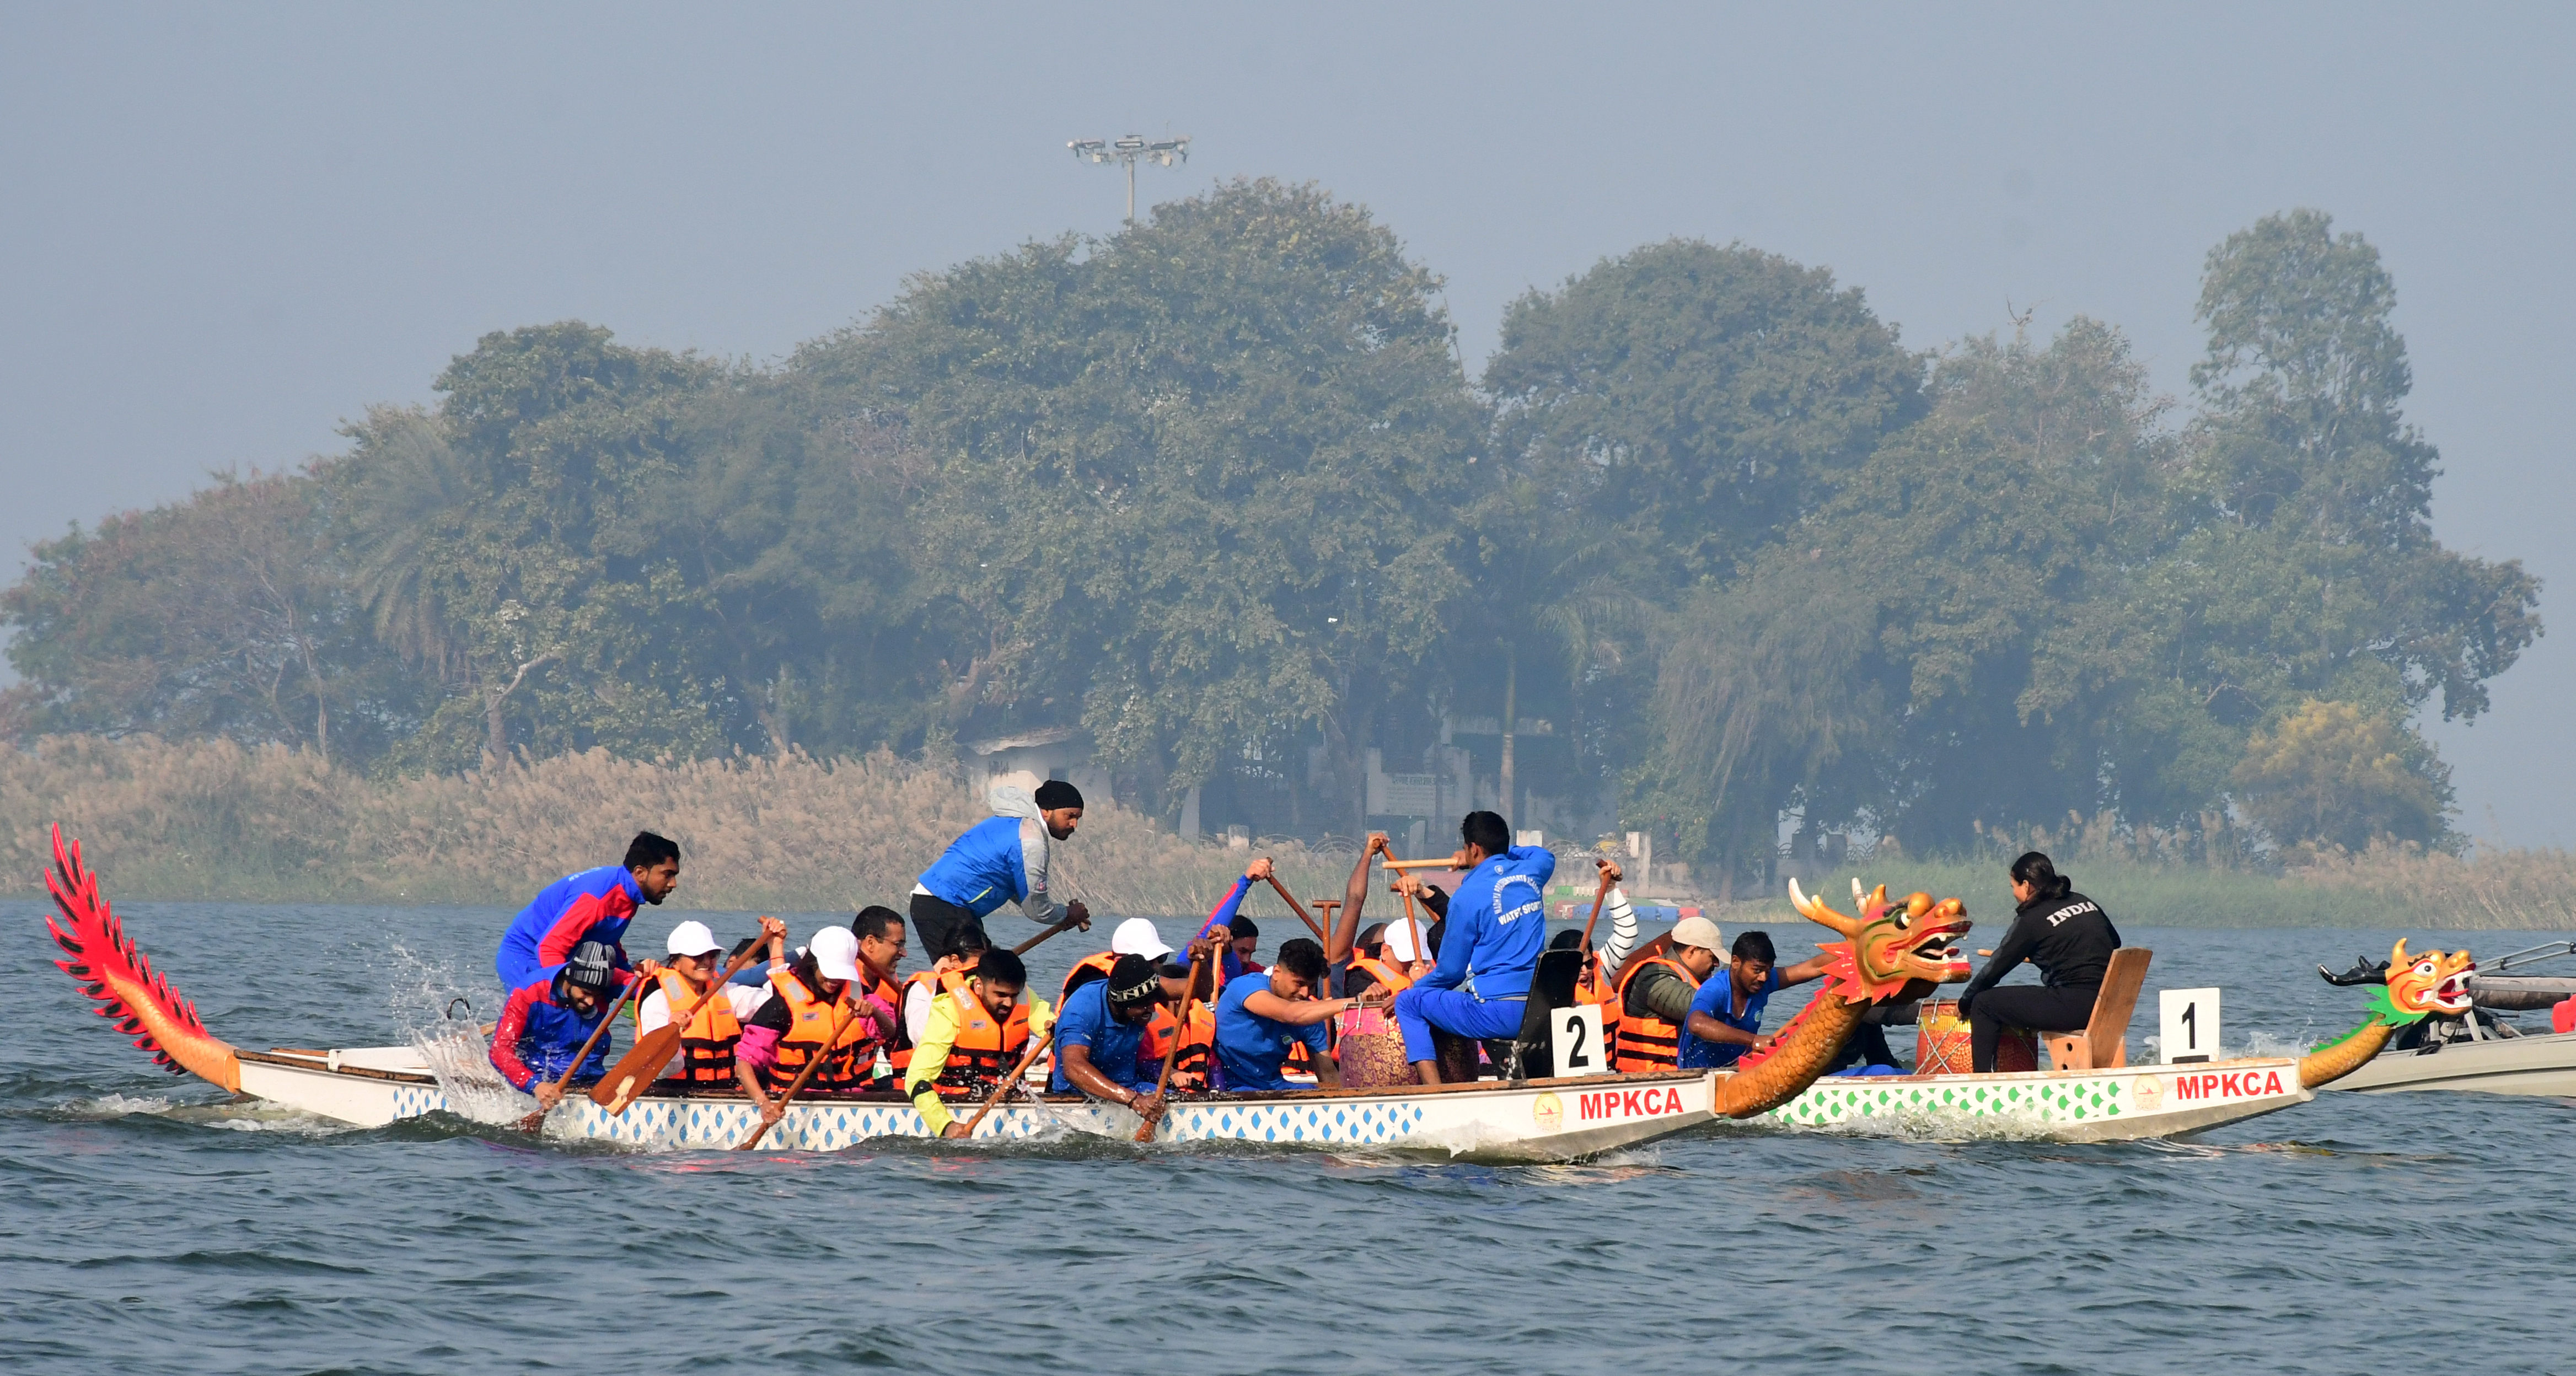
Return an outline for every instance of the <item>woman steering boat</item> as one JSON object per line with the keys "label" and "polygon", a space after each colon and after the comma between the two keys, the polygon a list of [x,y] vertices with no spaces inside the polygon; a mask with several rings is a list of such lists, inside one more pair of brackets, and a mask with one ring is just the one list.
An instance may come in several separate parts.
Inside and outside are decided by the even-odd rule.
{"label": "woman steering boat", "polygon": [[[1958,996],[1958,1012],[1972,1023],[1972,1069],[1979,1074],[1994,1072],[1998,1042],[2007,1027],[2059,1033],[2083,1029],[2089,1020],[2112,953],[2121,946],[2120,935],[2098,903],[2074,891],[2071,879],[2057,873],[2048,855],[2034,851],[2022,854],[2010,867],[2011,890],[2018,905],[2015,920],[1989,961]],[[1992,987],[2027,959],[2043,976],[2043,986]]]}

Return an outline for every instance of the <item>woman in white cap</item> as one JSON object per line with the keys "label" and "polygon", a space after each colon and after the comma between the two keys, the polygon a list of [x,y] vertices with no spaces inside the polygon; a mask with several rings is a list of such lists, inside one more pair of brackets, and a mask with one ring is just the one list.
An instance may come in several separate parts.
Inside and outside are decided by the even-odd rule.
{"label": "woman in white cap", "polygon": [[[681,1057],[674,1074],[686,1087],[705,1089],[740,1086],[765,1108],[768,1100],[750,1066],[739,1061],[736,1052],[742,1032],[741,1019],[753,1013],[768,994],[762,988],[724,983],[723,950],[706,924],[694,920],[678,923],[665,943],[670,962],[651,971],[659,986],[639,1005],[638,1041],[684,1014],[689,1016],[680,1033]],[[772,917],[760,919],[767,935],[784,938],[784,926]],[[704,997],[721,988],[720,997]]]}
{"label": "woman in white cap", "polygon": [[[858,938],[849,928],[826,926],[817,932],[800,958],[791,964],[785,959],[783,934],[773,936],[768,981],[772,995],[747,1020],[738,1056],[754,1060],[767,1088],[784,1090],[811,1060],[822,1060],[804,1093],[860,1088],[872,1069],[878,1044],[893,1037],[899,1022],[895,1010],[866,995],[858,959]],[[774,1104],[763,1112],[772,1119],[778,1110]]]}

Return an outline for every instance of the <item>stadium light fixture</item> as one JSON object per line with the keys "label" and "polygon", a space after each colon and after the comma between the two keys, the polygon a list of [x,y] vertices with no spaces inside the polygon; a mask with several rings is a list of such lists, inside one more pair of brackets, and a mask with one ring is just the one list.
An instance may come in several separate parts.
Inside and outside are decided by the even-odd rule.
{"label": "stadium light fixture", "polygon": [[1139,135],[1129,134],[1113,141],[1096,139],[1069,141],[1067,147],[1078,159],[1104,165],[1114,161],[1124,166],[1127,178],[1127,224],[1136,224],[1136,165],[1140,162],[1151,162],[1168,167],[1187,160],[1190,136],[1161,140],[1148,140]]}

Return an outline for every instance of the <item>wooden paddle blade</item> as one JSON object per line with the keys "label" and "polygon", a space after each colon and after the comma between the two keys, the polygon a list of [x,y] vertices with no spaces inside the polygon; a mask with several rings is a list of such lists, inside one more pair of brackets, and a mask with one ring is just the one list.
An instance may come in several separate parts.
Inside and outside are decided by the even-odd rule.
{"label": "wooden paddle blade", "polygon": [[680,1049],[680,1029],[675,1025],[665,1024],[644,1036],[588,1093],[593,1102],[619,1113],[663,1073]]}

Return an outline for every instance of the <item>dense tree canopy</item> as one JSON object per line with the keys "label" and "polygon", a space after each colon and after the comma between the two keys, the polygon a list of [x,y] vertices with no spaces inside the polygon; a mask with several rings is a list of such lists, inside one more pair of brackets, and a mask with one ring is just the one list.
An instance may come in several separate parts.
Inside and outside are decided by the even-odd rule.
{"label": "dense tree canopy", "polygon": [[1191,789],[1209,790],[1212,823],[1345,836],[1372,824],[1365,775],[1472,767],[1478,797],[1548,800],[1557,827],[1645,827],[1732,879],[1765,869],[1781,826],[1873,828],[1937,850],[2073,812],[2189,838],[2240,828],[2281,849],[2447,839],[2447,771],[2410,724],[2420,710],[2468,719],[2538,630],[2536,583],[2519,567],[2444,550],[2429,528],[2438,452],[2402,415],[2411,380],[2389,278],[2370,245],[2311,210],[2266,218],[2212,250],[2198,307],[2210,344],[2180,418],[2111,325],[2078,318],[2050,339],[1974,337],[1921,356],[1827,272],[1741,246],[1651,244],[1513,304],[1480,388],[1463,375],[1436,278],[1363,210],[1315,189],[1254,180],[1170,205],[1108,240],[1051,240],[918,276],[877,312],[768,369],[628,346],[579,321],[490,333],[451,363],[429,409],[378,408],[348,430],[347,452],[48,541],[1,600],[18,673],[0,728],[284,740],[379,770],[457,771],[598,746],[633,757],[945,750],[952,739],[1079,728],[1132,802],[1174,817]]}

